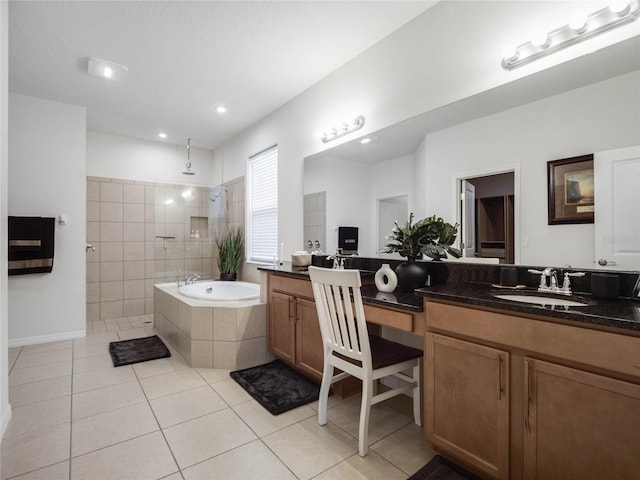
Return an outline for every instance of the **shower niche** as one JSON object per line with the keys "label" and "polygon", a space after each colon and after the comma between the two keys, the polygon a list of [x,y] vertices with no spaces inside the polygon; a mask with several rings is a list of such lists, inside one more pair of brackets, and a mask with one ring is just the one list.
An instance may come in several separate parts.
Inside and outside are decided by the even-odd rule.
{"label": "shower niche", "polygon": [[209,226],[208,217],[194,216],[190,216],[190,238],[192,239],[209,238]]}

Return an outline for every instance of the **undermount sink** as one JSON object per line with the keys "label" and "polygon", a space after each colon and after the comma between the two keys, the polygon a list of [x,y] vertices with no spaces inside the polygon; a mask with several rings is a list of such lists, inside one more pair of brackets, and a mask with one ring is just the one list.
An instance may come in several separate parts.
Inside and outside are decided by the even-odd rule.
{"label": "undermount sink", "polygon": [[568,299],[552,297],[540,295],[505,294],[491,294],[495,297],[503,300],[547,306],[576,307],[581,307],[588,306],[591,304]]}

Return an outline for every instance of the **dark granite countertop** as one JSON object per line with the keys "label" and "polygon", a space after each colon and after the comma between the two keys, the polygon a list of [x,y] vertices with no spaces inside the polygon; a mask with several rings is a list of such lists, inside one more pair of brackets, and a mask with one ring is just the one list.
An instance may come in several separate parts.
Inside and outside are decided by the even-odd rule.
{"label": "dark granite countertop", "polygon": [[[410,312],[419,312],[423,311],[423,302],[422,298],[412,293],[407,293],[403,292],[399,289],[391,293],[387,293],[379,292],[375,285],[364,285],[360,288],[364,304],[377,305],[393,308]],[[275,272],[282,275],[297,278],[309,278],[307,267],[293,267],[285,265],[275,268],[271,266],[267,267],[259,267],[260,270]],[[375,271],[361,270],[361,278],[373,278]]]}
{"label": "dark granite countertop", "polygon": [[[361,288],[363,303],[397,309],[413,313],[423,311],[423,299],[441,300],[463,304],[500,310],[509,313],[531,315],[546,317],[550,320],[557,319],[581,323],[590,328],[613,328],[640,332],[640,303],[626,298],[615,300],[595,300],[588,294],[579,294],[569,297],[559,296],[555,297],[579,301],[590,305],[579,307],[545,306],[518,302],[496,298],[492,294],[533,294],[541,296],[555,296],[543,293],[537,294],[535,287],[528,287],[522,290],[498,289],[493,287],[491,283],[471,281],[450,281],[445,284],[419,289],[412,293],[406,293],[397,289],[392,293],[379,292],[374,285],[366,285]],[[286,266],[272,267],[260,267],[259,270],[271,271],[279,274],[296,278],[308,278],[308,269]],[[362,277],[366,278],[375,274],[373,271],[361,270]]]}
{"label": "dark granite countertop", "polygon": [[[640,302],[636,302],[626,298],[615,300],[606,300],[594,299],[589,295],[575,295],[568,297],[543,293],[538,294],[535,288],[530,287],[523,290],[497,289],[486,283],[468,281],[428,287],[416,290],[416,295],[427,299],[442,300],[473,306],[478,306],[511,312],[547,317],[551,320],[559,319],[588,324],[584,326],[594,328],[605,327],[629,330],[640,332]],[[524,303],[496,298],[492,294],[523,294],[528,295],[547,296],[572,300],[581,301],[589,305],[580,307],[546,306]]]}

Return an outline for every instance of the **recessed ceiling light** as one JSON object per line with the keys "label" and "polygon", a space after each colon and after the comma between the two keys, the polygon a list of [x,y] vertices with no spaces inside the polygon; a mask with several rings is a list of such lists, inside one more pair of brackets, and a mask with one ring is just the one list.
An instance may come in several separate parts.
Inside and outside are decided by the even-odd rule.
{"label": "recessed ceiling light", "polygon": [[218,105],[216,108],[217,113],[222,114],[226,113],[227,112],[227,108],[223,105]]}
{"label": "recessed ceiling light", "polygon": [[372,141],[371,137],[366,137],[360,140],[361,145],[362,144],[366,144],[371,142]]}
{"label": "recessed ceiling light", "polygon": [[93,76],[115,80],[125,80],[128,74],[128,69],[126,66],[113,63],[108,61],[95,58],[88,58],[88,73]]}
{"label": "recessed ceiling light", "polygon": [[158,133],[158,137],[159,137],[163,139],[167,138],[167,134],[163,132],[159,132],[161,133]]}

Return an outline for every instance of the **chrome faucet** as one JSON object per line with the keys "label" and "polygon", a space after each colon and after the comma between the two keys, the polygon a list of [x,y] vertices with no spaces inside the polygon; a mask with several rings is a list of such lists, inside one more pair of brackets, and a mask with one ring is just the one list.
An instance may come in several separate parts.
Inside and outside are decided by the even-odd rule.
{"label": "chrome faucet", "polygon": [[540,274],[540,280],[538,288],[538,292],[549,293],[553,293],[565,295],[571,295],[572,293],[570,285],[570,277],[581,277],[586,274],[583,272],[565,272],[562,286],[558,287],[558,281],[556,271],[553,267],[548,267],[541,271],[532,269],[527,270],[529,273]]}
{"label": "chrome faucet", "polygon": [[200,275],[198,273],[194,273],[186,276],[185,285],[187,285],[195,283],[196,280],[200,279]]}
{"label": "chrome faucet", "polygon": [[341,255],[338,253],[335,254],[327,257],[326,259],[329,260],[333,260],[333,269],[344,269],[344,265],[345,257]]}

